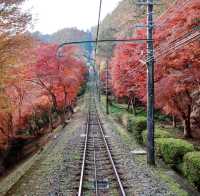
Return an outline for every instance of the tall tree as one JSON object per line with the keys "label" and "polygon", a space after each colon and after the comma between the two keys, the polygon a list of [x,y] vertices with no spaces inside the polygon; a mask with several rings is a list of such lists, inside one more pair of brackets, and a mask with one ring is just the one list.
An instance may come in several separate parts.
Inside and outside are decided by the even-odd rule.
{"label": "tall tree", "polygon": [[[154,35],[155,39],[155,57],[156,61],[155,70],[156,106],[169,114],[176,115],[179,119],[183,121],[184,131],[184,135],[187,137],[192,137],[190,119],[194,101],[192,95],[195,91],[199,91],[200,71],[199,65],[200,61],[200,44],[198,39],[199,35],[199,28],[200,23],[199,19],[200,15],[200,4],[198,0],[184,1],[179,0],[162,15],[156,19],[156,24],[160,27],[155,29]],[[142,101],[146,103],[146,56],[144,44],[121,44],[116,47],[113,58],[111,62],[111,72],[114,92],[117,96],[128,97],[130,91]],[[140,38],[144,39],[146,36],[145,31],[141,30],[137,30],[132,38]]]}

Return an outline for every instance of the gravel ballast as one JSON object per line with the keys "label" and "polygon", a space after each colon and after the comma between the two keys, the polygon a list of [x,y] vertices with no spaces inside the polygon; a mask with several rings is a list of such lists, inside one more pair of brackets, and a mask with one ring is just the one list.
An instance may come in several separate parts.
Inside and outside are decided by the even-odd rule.
{"label": "gravel ballast", "polygon": [[[84,129],[86,117],[86,108],[83,108],[87,102],[86,99],[81,110],[75,113],[74,117],[68,125],[60,131],[57,132],[54,138],[40,153],[32,165],[11,188],[7,193],[0,192],[0,195],[15,196],[46,196],[44,195],[53,196],[73,196],[77,188],[77,183],[79,180],[81,152],[82,145],[84,138]],[[116,163],[123,181],[126,184],[127,196],[172,196],[179,195],[183,196],[190,195],[185,191],[181,189],[174,189],[170,188],[169,184],[158,175],[159,170],[154,168],[149,167],[146,163],[146,154],[135,155],[132,151],[141,149],[134,140],[127,139],[127,135],[125,135],[125,130],[111,118],[100,112],[101,119],[105,130],[106,136],[112,150],[113,158]],[[0,191],[2,186],[5,186],[5,182],[0,182]]]}

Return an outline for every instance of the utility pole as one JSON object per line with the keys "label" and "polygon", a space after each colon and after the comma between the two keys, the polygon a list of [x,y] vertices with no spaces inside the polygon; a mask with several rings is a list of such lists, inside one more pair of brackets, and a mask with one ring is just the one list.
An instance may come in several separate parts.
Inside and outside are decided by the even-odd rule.
{"label": "utility pole", "polygon": [[99,66],[98,75],[98,90],[99,102],[101,102],[101,88],[100,75],[100,68]]}
{"label": "utility pole", "polygon": [[108,90],[108,61],[106,61],[106,114],[109,114],[109,103]]}
{"label": "utility pole", "polygon": [[[100,24],[101,14],[102,3],[102,0],[99,0],[99,8],[98,23],[97,27],[96,40],[95,55],[95,60],[97,56],[98,43],[99,35]],[[99,102],[101,102],[101,95],[100,80],[100,68],[99,66],[98,75],[98,94]]]}
{"label": "utility pole", "polygon": [[147,160],[148,164],[153,165],[155,165],[155,153],[154,134],[154,55],[153,36],[153,25],[154,27],[153,20],[153,0],[147,0],[147,152]]}

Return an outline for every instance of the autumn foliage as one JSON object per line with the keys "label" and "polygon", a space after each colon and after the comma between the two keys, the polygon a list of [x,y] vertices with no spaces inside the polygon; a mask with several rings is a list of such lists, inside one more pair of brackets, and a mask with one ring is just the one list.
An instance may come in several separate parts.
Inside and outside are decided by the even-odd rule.
{"label": "autumn foliage", "polygon": [[[191,126],[190,121],[193,108],[193,94],[197,91],[199,91],[200,71],[200,44],[199,39],[200,15],[200,2],[197,0],[193,0],[189,1],[178,1],[155,21],[156,27],[154,32],[155,44],[155,81],[156,103],[156,107],[160,109],[167,114],[174,115],[184,122],[184,136],[192,136],[191,131]],[[135,97],[142,102],[146,104],[146,45],[142,43],[130,43],[128,44],[120,44],[116,46],[112,60],[110,63],[112,80],[113,93],[118,97]],[[146,34],[145,30],[138,30],[134,33],[133,38],[145,38]]]}
{"label": "autumn foliage", "polygon": [[24,130],[24,134],[36,135],[41,134],[41,128],[49,124],[51,130],[55,120],[55,115],[62,124],[65,120],[67,112],[73,111],[73,105],[76,99],[76,97],[85,79],[85,75],[87,70],[83,61],[75,56],[78,51],[78,47],[71,46],[64,49],[62,58],[56,57],[57,45],[38,43],[36,47],[29,50],[25,49],[24,52],[29,54],[29,60],[25,60],[25,64],[15,66],[8,69],[6,75],[10,75],[4,83],[5,105],[1,105],[0,116],[1,114],[0,130],[1,138],[7,138],[6,142],[11,138],[15,137],[18,132]]}

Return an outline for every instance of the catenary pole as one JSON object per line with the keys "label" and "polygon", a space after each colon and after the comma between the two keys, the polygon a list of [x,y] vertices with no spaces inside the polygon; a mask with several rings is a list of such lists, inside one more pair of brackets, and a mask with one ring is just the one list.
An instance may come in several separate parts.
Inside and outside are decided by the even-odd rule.
{"label": "catenary pole", "polygon": [[[98,22],[97,28],[96,39],[95,54],[95,58],[96,60],[97,56],[98,43],[99,35],[100,23],[101,17],[102,1],[103,0],[100,0],[99,3],[99,7]],[[100,79],[100,67],[99,65],[99,70],[97,64],[95,63],[96,64],[96,68],[98,73],[98,79],[97,77],[98,83],[98,93],[99,103],[101,100],[101,94]]]}
{"label": "catenary pole", "polygon": [[106,62],[106,114],[109,114],[109,103],[108,90],[108,59]]}
{"label": "catenary pole", "polygon": [[154,60],[153,31],[153,0],[147,0],[147,131],[147,161],[149,165],[155,165],[155,153],[154,134]]}

